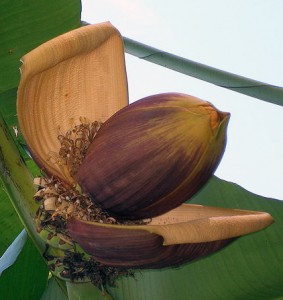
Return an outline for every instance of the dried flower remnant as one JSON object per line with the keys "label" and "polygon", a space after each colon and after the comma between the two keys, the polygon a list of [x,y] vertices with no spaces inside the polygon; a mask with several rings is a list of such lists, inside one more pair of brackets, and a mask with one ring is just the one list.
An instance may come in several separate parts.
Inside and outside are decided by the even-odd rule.
{"label": "dried flower remnant", "polygon": [[[106,284],[113,286],[115,285],[115,280],[120,276],[133,276],[133,271],[128,268],[119,268],[106,266],[98,262],[93,258],[77,251],[66,226],[68,218],[73,216],[81,220],[109,224],[145,224],[150,221],[142,220],[129,221],[125,220],[118,220],[102,209],[99,205],[92,201],[87,193],[83,193],[78,186],[70,187],[58,179],[46,177],[36,177],[33,183],[39,188],[34,196],[35,201],[40,204],[36,216],[37,229],[40,235],[45,238],[48,244],[67,250],[65,258],[55,258],[48,264],[51,271],[55,271],[57,267],[61,270],[58,275],[73,281],[89,279],[95,285],[101,289]],[[76,170],[81,163],[90,144],[95,137],[100,127],[100,123],[96,122],[88,124],[84,122],[76,126],[65,134],[60,134],[58,138],[61,144],[61,148],[57,157],[56,163],[64,165],[72,171]]]}
{"label": "dried flower remnant", "polygon": [[90,279],[93,284],[102,289],[105,285],[115,286],[116,279],[120,276],[129,276],[134,277],[134,274],[132,270],[125,268],[118,268],[106,266],[96,261],[92,257],[84,258],[85,254],[79,253],[67,252],[62,262],[65,267],[65,269],[62,275],[71,279],[71,280],[75,280],[82,279],[86,277]]}
{"label": "dried flower remnant", "polygon": [[58,276],[64,279],[69,280],[73,282],[82,282],[86,280],[86,279],[99,288],[101,292],[105,291],[105,285],[116,287],[116,280],[121,276],[127,276],[134,277],[134,273],[131,269],[127,268],[123,268],[112,267],[106,266],[96,261],[90,256],[84,253],[67,250],[66,249],[64,257],[55,257],[45,254],[45,257],[48,261],[48,265],[50,270]]}
{"label": "dried flower remnant", "polygon": [[83,118],[80,118],[80,124],[76,125],[65,133],[59,133],[57,138],[60,144],[59,154],[53,151],[49,151],[49,160],[58,165],[62,167],[65,166],[72,177],[77,173],[78,169],[82,162],[86,154],[88,148],[95,137],[102,124],[102,123],[97,121],[93,122],[90,122]]}

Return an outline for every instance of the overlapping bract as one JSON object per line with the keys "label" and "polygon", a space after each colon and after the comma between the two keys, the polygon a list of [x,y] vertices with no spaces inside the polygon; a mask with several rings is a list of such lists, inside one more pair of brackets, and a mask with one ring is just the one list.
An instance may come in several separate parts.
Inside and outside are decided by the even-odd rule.
{"label": "overlapping bract", "polygon": [[162,214],[178,206],[187,200],[202,187],[214,172],[224,152],[226,141],[226,130],[230,114],[218,111],[214,106],[209,103],[188,95],[173,93],[167,93],[148,97],[140,100],[119,111],[104,124],[90,147],[82,165],[79,169],[77,179],[82,188],[88,192],[96,202],[100,203],[103,208],[120,217],[129,218],[150,218]]}

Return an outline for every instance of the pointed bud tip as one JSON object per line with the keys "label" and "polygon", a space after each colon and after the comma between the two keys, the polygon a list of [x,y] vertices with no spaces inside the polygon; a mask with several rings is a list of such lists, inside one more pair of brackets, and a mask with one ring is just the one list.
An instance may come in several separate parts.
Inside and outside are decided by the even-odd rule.
{"label": "pointed bud tip", "polygon": [[[218,131],[221,125],[223,124],[227,125],[224,127],[227,127],[230,117],[230,113],[227,112],[223,112],[216,109],[214,107],[210,107],[210,116],[211,128],[214,136]],[[207,110],[207,107],[206,108]]]}

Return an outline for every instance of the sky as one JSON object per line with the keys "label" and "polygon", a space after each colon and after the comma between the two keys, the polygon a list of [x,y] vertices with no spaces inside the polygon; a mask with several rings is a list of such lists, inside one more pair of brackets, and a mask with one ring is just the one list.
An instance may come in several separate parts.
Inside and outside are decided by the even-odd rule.
{"label": "sky", "polygon": [[[283,86],[283,41],[282,36],[283,20],[282,16],[283,6],[283,0],[197,0],[176,0],[172,1],[156,0],[82,0],[82,20],[92,23],[109,21],[120,31],[122,35],[140,42],[200,63],[260,81],[279,86]],[[283,200],[283,142],[282,138],[283,120],[283,107],[230,91],[139,59],[126,53],[126,63],[129,89],[130,103],[150,95],[167,92],[179,92],[189,94],[211,102],[220,110],[230,112],[231,116],[228,131],[228,140],[225,153],[215,175],[225,180],[237,183],[251,192],[267,197]]]}

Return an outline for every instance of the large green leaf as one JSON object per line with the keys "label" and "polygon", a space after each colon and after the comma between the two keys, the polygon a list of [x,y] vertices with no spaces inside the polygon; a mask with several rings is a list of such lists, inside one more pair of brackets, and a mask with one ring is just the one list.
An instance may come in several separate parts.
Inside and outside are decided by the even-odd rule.
{"label": "large green leaf", "polygon": [[23,299],[38,300],[41,296],[46,287],[48,272],[47,266],[43,261],[39,253],[30,239],[29,239],[24,247],[23,251],[22,251],[14,264],[3,272],[0,278],[0,289],[1,299],[10,300],[19,299]]}
{"label": "large green leaf", "polygon": [[48,0],[50,1],[40,0],[35,1],[29,0],[17,0],[13,1],[5,0],[0,1],[0,41],[1,45],[0,50],[0,92],[17,86],[19,81],[19,73],[20,59],[23,55],[42,43],[60,34],[75,28],[79,26],[80,22],[80,0]]}
{"label": "large green leaf", "polygon": [[3,187],[1,183],[0,198],[0,227],[1,231],[0,244],[0,258],[2,255],[9,246],[20,232],[22,230],[23,226],[20,221],[7,195],[3,189]]}
{"label": "large green leaf", "polygon": [[[3,272],[0,278],[0,293],[2,298],[7,300],[20,299],[39,299],[45,288],[48,270],[46,266],[34,245],[29,239],[23,250],[14,264]],[[0,241],[0,257],[16,237],[23,227],[2,185],[0,192],[0,228],[1,232]]]}
{"label": "large green leaf", "polygon": [[210,256],[195,262],[176,268],[161,270],[142,271],[136,275],[136,279],[124,278],[118,282],[119,288],[110,288],[109,290],[114,299],[119,300],[137,299],[144,300],[150,299],[161,300],[181,299],[192,300],[204,299],[211,300],[241,299],[246,300],[273,299],[283,295],[283,241],[282,237],[283,227],[283,202],[276,200],[264,198],[250,193],[236,185],[219,179],[213,178],[206,186],[192,201],[194,203],[224,207],[266,211],[273,215],[276,222],[266,229],[240,238],[224,249]]}

